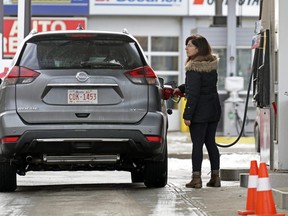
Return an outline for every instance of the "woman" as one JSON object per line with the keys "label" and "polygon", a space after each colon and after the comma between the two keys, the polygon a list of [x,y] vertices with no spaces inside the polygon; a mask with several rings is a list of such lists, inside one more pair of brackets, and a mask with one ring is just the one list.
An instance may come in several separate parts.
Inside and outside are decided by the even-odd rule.
{"label": "woman", "polygon": [[211,48],[206,38],[200,35],[192,35],[186,39],[185,43],[186,47],[187,58],[185,66],[186,73],[185,84],[183,84],[174,90],[174,93],[180,92],[184,93],[187,100],[186,106],[183,115],[184,123],[189,127],[191,139],[193,144],[192,157],[192,180],[186,184],[186,187],[193,188],[202,188],[201,172],[203,156],[203,143],[206,146],[210,160],[211,172],[211,178],[207,185],[209,187],[220,187],[221,183],[219,174],[220,162],[219,150],[215,142],[215,136],[217,127],[221,114],[221,109],[218,92],[217,91],[217,79],[218,81],[217,66],[218,60],[215,56],[211,54]]}

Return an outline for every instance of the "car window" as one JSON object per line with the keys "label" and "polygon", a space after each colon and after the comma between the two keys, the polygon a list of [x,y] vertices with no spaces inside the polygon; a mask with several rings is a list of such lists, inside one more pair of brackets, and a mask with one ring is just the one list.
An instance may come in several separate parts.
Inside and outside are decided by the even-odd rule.
{"label": "car window", "polygon": [[27,43],[20,62],[20,65],[34,70],[43,69],[72,69],[91,68],[132,69],[143,65],[141,58],[134,42],[119,41],[95,40],[73,40],[69,39],[61,40],[46,40],[34,42],[29,42]]}

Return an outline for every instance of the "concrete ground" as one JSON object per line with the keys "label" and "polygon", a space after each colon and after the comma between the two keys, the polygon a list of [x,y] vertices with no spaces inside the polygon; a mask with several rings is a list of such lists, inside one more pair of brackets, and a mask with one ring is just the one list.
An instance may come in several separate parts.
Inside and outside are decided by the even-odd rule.
{"label": "concrete ground", "polygon": [[[219,148],[220,154],[221,168],[222,182],[222,187],[218,190],[214,190],[210,188],[203,188],[199,190],[193,189],[190,193],[188,189],[183,189],[188,199],[195,199],[195,197],[204,201],[207,208],[208,215],[230,215],[235,210],[235,215],[238,215],[237,210],[245,210],[246,206],[248,178],[249,176],[250,162],[252,160],[257,160],[258,164],[260,161],[259,153],[255,152],[254,142],[252,137],[244,137],[235,145],[229,148]],[[278,214],[283,214],[288,215],[288,191],[286,185],[288,186],[288,173],[275,173],[269,170],[269,178],[272,189],[273,196],[273,200],[276,206],[276,210]],[[169,158],[186,159],[191,159],[192,144],[189,133],[183,132],[169,132],[168,137],[168,150]],[[224,144],[230,143],[234,141],[234,138],[227,139],[218,137],[217,142]],[[204,154],[204,160],[209,158],[205,146],[203,150]]]}

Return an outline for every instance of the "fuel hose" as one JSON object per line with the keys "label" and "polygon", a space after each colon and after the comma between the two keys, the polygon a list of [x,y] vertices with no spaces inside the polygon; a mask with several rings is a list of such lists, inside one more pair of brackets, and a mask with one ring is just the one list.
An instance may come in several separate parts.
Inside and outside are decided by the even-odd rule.
{"label": "fuel hose", "polygon": [[247,93],[245,105],[243,119],[241,129],[239,134],[237,138],[232,143],[228,144],[221,144],[217,143],[215,144],[219,147],[226,148],[230,147],[234,145],[239,141],[242,136],[245,126],[245,125],[247,114],[248,105],[250,92],[253,75],[253,73],[252,71],[250,77],[249,81]]}

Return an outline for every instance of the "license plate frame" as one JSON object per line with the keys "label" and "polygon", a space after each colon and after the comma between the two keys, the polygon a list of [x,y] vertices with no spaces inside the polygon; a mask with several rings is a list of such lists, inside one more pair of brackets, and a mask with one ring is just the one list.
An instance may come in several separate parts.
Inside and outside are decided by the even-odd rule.
{"label": "license plate frame", "polygon": [[98,91],[95,89],[68,89],[67,94],[67,103],[70,104],[98,104]]}

